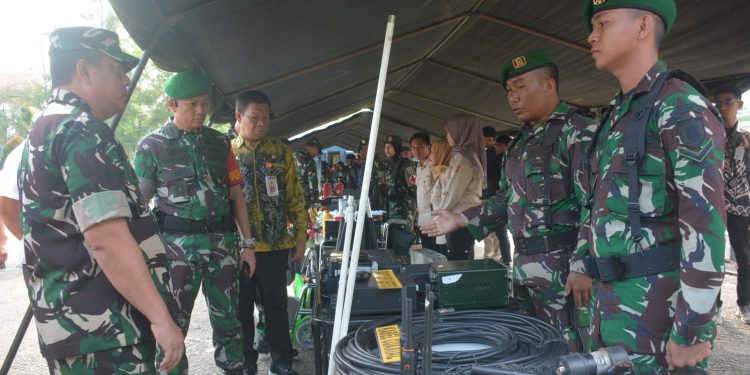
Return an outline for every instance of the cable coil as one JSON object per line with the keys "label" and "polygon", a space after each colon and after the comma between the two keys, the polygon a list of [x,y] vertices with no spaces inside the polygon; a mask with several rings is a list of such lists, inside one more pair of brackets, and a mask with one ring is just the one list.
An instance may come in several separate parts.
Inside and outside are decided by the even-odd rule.
{"label": "cable coil", "polygon": [[[567,347],[559,331],[551,325],[532,317],[503,311],[473,310],[440,313],[433,324],[432,341],[433,345],[457,343],[476,343],[485,345],[489,348],[469,351],[432,351],[432,374],[469,374],[473,364],[541,374],[554,374],[559,362],[559,356],[567,353]],[[359,375],[400,374],[399,364],[385,364],[381,361],[374,331],[377,327],[397,323],[399,319],[386,319],[366,323],[340,340],[333,355],[338,374]],[[420,350],[424,339],[424,317],[414,317],[412,331],[416,345]]]}

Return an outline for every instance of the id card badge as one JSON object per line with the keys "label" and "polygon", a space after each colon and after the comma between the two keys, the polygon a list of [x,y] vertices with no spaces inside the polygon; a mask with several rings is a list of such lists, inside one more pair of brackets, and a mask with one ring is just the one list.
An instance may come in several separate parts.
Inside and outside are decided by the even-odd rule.
{"label": "id card badge", "polygon": [[276,176],[266,176],[265,179],[266,184],[267,194],[270,197],[278,197],[279,195],[278,181]]}
{"label": "id card badge", "polygon": [[743,147],[737,147],[734,154],[734,160],[740,161],[744,159],[745,152],[745,148]]}

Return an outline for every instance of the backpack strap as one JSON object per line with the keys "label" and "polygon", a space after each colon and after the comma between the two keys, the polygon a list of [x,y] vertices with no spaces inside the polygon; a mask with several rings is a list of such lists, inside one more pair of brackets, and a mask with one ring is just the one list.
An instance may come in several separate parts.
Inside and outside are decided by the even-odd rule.
{"label": "backpack strap", "polygon": [[628,177],[628,206],[630,230],[635,242],[639,244],[642,238],[639,196],[639,188],[638,167],[645,157],[646,135],[647,122],[650,117],[659,94],[666,85],[666,81],[672,78],[677,78],[689,84],[705,96],[706,88],[690,74],[680,70],[673,70],[659,76],[653,84],[650,91],[641,99],[634,113],[634,123],[625,137],[625,161]]}

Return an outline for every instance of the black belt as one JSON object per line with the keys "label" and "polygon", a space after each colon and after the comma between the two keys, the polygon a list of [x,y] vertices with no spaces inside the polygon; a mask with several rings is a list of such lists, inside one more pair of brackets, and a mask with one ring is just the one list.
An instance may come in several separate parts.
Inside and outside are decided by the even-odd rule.
{"label": "black belt", "polygon": [[584,257],[584,262],[587,274],[592,278],[605,282],[616,280],[622,280],[659,274],[665,272],[677,269],[680,265],[680,252],[681,244],[677,243],[669,243],[671,244],[660,245],[638,253],[622,256],[600,257],[594,257],[588,256]]}
{"label": "black belt", "polygon": [[156,214],[159,227],[164,232],[198,233],[225,232],[236,231],[234,216],[230,213],[217,220],[212,221],[204,220],[194,220],[172,216],[161,213]]}
{"label": "black belt", "polygon": [[547,253],[568,248],[571,252],[574,249],[577,242],[577,231],[570,231],[572,232],[558,233],[553,233],[549,235],[541,237],[525,238],[514,238],[515,250],[522,255],[532,255],[542,253]]}

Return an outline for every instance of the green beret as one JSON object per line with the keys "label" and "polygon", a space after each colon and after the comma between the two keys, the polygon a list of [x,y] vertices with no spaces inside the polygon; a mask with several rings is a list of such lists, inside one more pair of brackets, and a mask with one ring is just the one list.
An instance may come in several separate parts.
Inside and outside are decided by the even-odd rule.
{"label": "green beret", "polygon": [[181,72],[174,75],[164,84],[164,92],[170,97],[176,99],[185,99],[194,97],[208,93],[211,82],[211,79],[204,73],[197,70],[191,70],[193,71]]}
{"label": "green beret", "polygon": [[592,30],[591,19],[596,13],[604,10],[620,8],[628,8],[646,10],[658,15],[662,19],[665,24],[665,35],[669,33],[676,19],[677,8],[674,0],[584,0],[583,16],[586,29],[590,33]]}
{"label": "green beret", "polygon": [[49,56],[52,58],[71,51],[92,50],[99,51],[113,59],[122,65],[124,71],[128,72],[134,68],[138,63],[139,59],[122,51],[119,45],[119,38],[117,34],[111,31],[105,29],[89,27],[66,27],[57,29],[51,32],[49,36],[50,42]]}
{"label": "green beret", "polygon": [[385,140],[384,145],[387,144],[392,144],[395,145],[393,146],[398,145],[399,148],[402,144],[402,141],[400,137],[395,135],[388,135]]}
{"label": "green beret", "polygon": [[515,56],[506,63],[501,73],[501,84],[505,87],[507,80],[514,77],[543,67],[556,66],[547,50],[542,49],[531,52]]}
{"label": "green beret", "polygon": [[315,147],[320,151],[323,149],[322,145],[316,138],[312,138],[306,142],[306,146]]}

